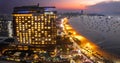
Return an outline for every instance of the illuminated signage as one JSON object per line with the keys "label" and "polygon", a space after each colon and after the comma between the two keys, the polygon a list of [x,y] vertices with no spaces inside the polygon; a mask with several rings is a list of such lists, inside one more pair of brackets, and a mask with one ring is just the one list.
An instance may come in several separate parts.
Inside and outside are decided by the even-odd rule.
{"label": "illuminated signage", "polygon": [[29,11],[23,10],[25,11],[21,10],[23,11],[19,11],[16,13],[31,13],[36,11]]}
{"label": "illuminated signage", "polygon": [[32,14],[13,14],[13,16],[32,16]]}
{"label": "illuminated signage", "polygon": [[45,14],[55,14],[52,12],[45,12]]}
{"label": "illuminated signage", "polygon": [[45,8],[45,11],[56,11],[56,9],[54,8]]}
{"label": "illuminated signage", "polygon": [[31,11],[18,11],[18,13],[29,13]]}

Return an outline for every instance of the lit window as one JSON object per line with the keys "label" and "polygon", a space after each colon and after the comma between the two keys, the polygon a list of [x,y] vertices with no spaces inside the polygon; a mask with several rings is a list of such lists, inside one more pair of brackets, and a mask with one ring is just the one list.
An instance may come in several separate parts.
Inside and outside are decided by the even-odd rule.
{"label": "lit window", "polygon": [[48,35],[48,37],[51,37],[51,35]]}
{"label": "lit window", "polygon": [[49,40],[50,41],[51,41],[50,37]]}
{"label": "lit window", "polygon": [[37,19],[40,20],[40,18]]}
{"label": "lit window", "polygon": [[51,27],[48,27],[49,30]]}
{"label": "lit window", "polygon": [[44,31],[41,32],[44,33]]}
{"label": "lit window", "polygon": [[37,20],[37,18],[34,19]]}
{"label": "lit window", "polygon": [[44,40],[47,41],[47,39]]}
{"label": "lit window", "polygon": [[42,19],[45,17],[41,16]]}
{"label": "lit window", "polygon": [[34,28],[37,29],[37,26]]}
{"label": "lit window", "polygon": [[27,17],[30,18],[30,16]]}
{"label": "lit window", "polygon": [[39,44],[37,41],[36,44]]}
{"label": "lit window", "polygon": [[44,44],[44,41],[42,41],[42,44]]}
{"label": "lit window", "polygon": [[29,43],[27,42],[26,42],[27,44]]}
{"label": "lit window", "polygon": [[37,37],[37,35],[34,36]]}
{"label": "lit window", "polygon": [[39,31],[40,31],[39,27],[38,30]]}
{"label": "lit window", "polygon": [[37,16],[34,17],[37,18]]}
{"label": "lit window", "polygon": [[19,36],[19,34],[16,35]]}
{"label": "lit window", "polygon": [[45,17],[45,22],[47,20]]}
{"label": "lit window", "polygon": [[35,40],[37,41],[39,39],[36,38]]}
{"label": "lit window", "polygon": [[27,20],[27,18],[24,19]]}
{"label": "lit window", "polygon": [[31,25],[28,25],[29,28]]}
{"label": "lit window", "polygon": [[30,23],[30,21],[27,22]]}
{"label": "lit window", "polygon": [[50,23],[50,20],[47,21]]}

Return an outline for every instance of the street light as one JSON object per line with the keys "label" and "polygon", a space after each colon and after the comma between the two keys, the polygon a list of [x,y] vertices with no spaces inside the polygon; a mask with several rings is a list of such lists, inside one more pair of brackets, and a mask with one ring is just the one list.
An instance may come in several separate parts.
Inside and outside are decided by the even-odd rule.
{"label": "street light", "polygon": [[74,36],[76,33],[77,32],[73,32]]}
{"label": "street light", "polygon": [[78,49],[78,53],[81,53],[80,49],[79,51]]}
{"label": "street light", "polygon": [[92,48],[94,47],[89,43],[88,43],[84,46],[87,48],[93,49]]}
{"label": "street light", "polygon": [[79,34],[77,37],[77,35],[74,37],[80,40],[83,40],[85,38],[83,36],[79,36]]}

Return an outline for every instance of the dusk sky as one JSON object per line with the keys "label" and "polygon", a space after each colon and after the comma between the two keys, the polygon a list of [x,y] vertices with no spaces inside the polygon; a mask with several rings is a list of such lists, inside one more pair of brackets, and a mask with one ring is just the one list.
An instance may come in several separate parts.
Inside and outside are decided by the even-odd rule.
{"label": "dusk sky", "polygon": [[97,13],[101,13],[112,14],[120,14],[120,0],[0,0],[0,14],[3,13],[11,13],[14,7],[18,6],[29,5],[37,5],[38,2],[40,5],[41,6],[55,6],[58,8],[56,9],[67,10],[78,10],[82,9],[86,11],[87,12],[95,13],[93,12]]}

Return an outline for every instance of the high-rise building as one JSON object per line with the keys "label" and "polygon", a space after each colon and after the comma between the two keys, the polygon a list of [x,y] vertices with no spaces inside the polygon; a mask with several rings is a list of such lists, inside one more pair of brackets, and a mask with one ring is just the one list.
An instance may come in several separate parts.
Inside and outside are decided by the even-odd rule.
{"label": "high-rise building", "polygon": [[1,15],[0,16],[0,37],[12,37],[12,15],[3,14]]}
{"label": "high-rise building", "polygon": [[84,13],[83,9],[82,11],[81,9],[81,15],[85,14]]}
{"label": "high-rise building", "polygon": [[13,13],[13,19],[14,35],[17,39],[20,44],[31,45],[34,47],[47,47],[56,45],[56,37],[57,33],[56,24],[56,12],[55,7],[47,7],[31,6],[23,6],[19,7],[15,7]]}

